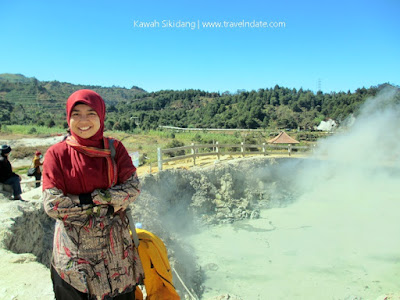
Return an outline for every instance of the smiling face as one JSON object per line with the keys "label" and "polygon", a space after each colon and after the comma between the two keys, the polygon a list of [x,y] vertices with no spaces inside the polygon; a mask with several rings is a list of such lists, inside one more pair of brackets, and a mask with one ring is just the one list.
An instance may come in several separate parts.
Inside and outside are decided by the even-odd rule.
{"label": "smiling face", "polygon": [[69,124],[70,126],[70,130],[74,133],[81,138],[88,139],[95,135],[100,128],[100,119],[97,113],[94,109],[89,106],[85,104],[79,104],[74,106],[72,110]]}

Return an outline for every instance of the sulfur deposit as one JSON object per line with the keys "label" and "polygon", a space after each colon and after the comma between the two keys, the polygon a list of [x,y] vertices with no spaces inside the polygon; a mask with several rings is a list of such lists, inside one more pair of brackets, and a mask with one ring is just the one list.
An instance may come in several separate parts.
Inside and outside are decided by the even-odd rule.
{"label": "sulfur deposit", "polygon": [[[183,299],[266,299],[270,296],[275,299],[320,299],[327,293],[335,299],[374,299],[386,292],[396,292],[398,273],[396,254],[399,245],[393,237],[399,234],[397,227],[393,226],[396,202],[391,193],[399,173],[396,168],[384,168],[393,175],[393,180],[385,180],[385,192],[370,188],[362,198],[349,191],[352,187],[358,191],[361,186],[368,186],[368,182],[360,179],[347,184],[351,179],[344,175],[347,171],[341,167],[326,160],[285,158],[273,159],[260,157],[237,160],[204,168],[195,168],[191,170],[168,170],[140,178],[143,184],[141,196],[132,207],[134,219],[147,229],[162,237],[167,246],[174,276],[174,283]],[[48,267],[51,253],[53,222],[43,211],[39,188],[31,190],[23,195],[27,202],[11,201],[2,196],[0,200],[0,238],[2,259],[0,263],[0,299],[53,299],[51,283]],[[311,187],[298,179],[314,181]],[[374,223],[383,214],[386,222]]]}
{"label": "sulfur deposit", "polygon": [[[242,164],[232,163],[217,165],[205,169],[183,170],[169,170],[141,178],[143,186],[141,196],[132,208],[134,219],[142,223],[145,228],[161,236],[167,245],[174,270],[176,287],[183,297],[188,294],[201,296],[203,292],[203,273],[184,237],[212,225],[227,223],[258,216],[260,208],[280,202],[276,195],[277,183],[269,175],[263,178],[250,178],[246,172],[238,171],[243,168],[254,170],[270,165],[272,173],[275,160],[244,160]],[[51,254],[53,230],[54,223],[43,211],[40,195],[41,191],[39,187],[23,194],[25,201],[11,201],[6,199],[7,193],[0,200],[1,210],[0,241],[3,255],[1,285],[3,289],[0,293],[4,299],[12,299],[13,292],[20,299],[28,299],[32,295],[29,289],[37,286],[36,277],[41,274],[41,285],[45,286],[44,292],[38,292],[43,299],[52,299],[51,283],[48,272]],[[27,280],[21,280],[29,268],[37,269],[41,271]],[[20,269],[20,273],[12,272],[13,268]],[[20,286],[27,286],[26,290]]]}

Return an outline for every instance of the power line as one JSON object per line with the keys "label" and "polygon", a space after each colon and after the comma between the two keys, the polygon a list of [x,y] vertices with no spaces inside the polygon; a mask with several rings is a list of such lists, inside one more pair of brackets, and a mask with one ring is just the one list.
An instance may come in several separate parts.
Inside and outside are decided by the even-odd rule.
{"label": "power line", "polygon": [[317,83],[317,92],[321,91],[321,80],[322,79],[318,78]]}

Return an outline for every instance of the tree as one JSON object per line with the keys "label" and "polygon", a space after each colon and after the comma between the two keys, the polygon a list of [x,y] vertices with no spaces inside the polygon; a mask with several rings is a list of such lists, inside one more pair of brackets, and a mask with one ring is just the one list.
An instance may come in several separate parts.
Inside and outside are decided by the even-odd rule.
{"label": "tree", "polygon": [[46,126],[50,128],[54,127],[56,124],[54,120],[53,119],[49,119],[51,120],[48,120]]}
{"label": "tree", "polygon": [[[166,145],[166,148],[175,148],[184,146],[184,143],[178,140],[174,139],[171,142]],[[185,155],[185,150],[177,150],[179,151],[174,151],[166,152],[166,155],[173,157],[178,156]]]}
{"label": "tree", "polygon": [[120,123],[118,122],[116,122],[113,126],[113,130],[117,131],[121,131],[122,129],[122,127]]}
{"label": "tree", "polygon": [[113,120],[107,119],[105,123],[105,129],[108,130],[112,130],[115,123]]}
{"label": "tree", "polygon": [[[311,128],[316,122],[316,116],[328,117],[340,121],[352,113],[356,114],[365,99],[376,94],[379,90],[390,84],[384,84],[374,87],[357,89],[356,92],[324,93],[319,90],[316,94],[308,90],[283,88],[277,85],[272,88],[266,88],[251,91],[239,90],[234,94],[227,92],[220,94],[191,89],[182,91],[164,90],[148,93],[134,86],[130,89],[115,86],[110,88],[96,86],[76,85],[55,81],[45,82],[29,79],[11,82],[0,78],[0,123],[5,124],[31,124],[44,125],[51,119],[55,120],[63,120],[65,115],[65,100],[70,94],[78,89],[89,88],[100,93],[105,100],[107,108],[107,120],[105,126],[108,130],[114,129],[130,131],[137,127],[145,130],[158,128],[158,125],[167,125],[183,127],[193,126],[199,128],[213,127],[234,128],[272,128],[278,126],[282,128]],[[65,127],[65,123],[57,121],[57,124]],[[130,119],[134,116],[136,123]]]}

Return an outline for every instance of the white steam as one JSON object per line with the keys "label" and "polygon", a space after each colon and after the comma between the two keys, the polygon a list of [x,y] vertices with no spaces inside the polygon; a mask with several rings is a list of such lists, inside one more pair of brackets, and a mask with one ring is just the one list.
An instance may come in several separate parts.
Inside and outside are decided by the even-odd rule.
{"label": "white steam", "polygon": [[391,88],[384,90],[375,97],[367,100],[361,109],[352,127],[321,142],[309,162],[305,163],[296,184],[302,195],[295,204],[288,207],[286,213],[293,213],[292,226],[309,226],[310,230],[299,239],[299,250],[297,258],[309,267],[321,268],[333,273],[338,272],[339,277],[333,276],[336,281],[350,273],[356,274],[359,278],[349,285],[366,284],[371,290],[371,298],[376,292],[371,288],[378,283],[386,284],[384,292],[397,292],[400,288],[395,278],[399,275],[400,255],[400,196],[398,192],[400,184],[400,107],[398,90]]}
{"label": "white steam", "polygon": [[367,99],[351,128],[347,129],[320,142],[312,158],[302,171],[297,182],[298,188],[304,192],[312,192],[320,198],[332,198],[331,194],[340,194],[342,198],[352,202],[362,203],[372,198],[375,193],[382,194],[392,192],[393,197],[396,193],[396,180],[400,180],[400,111],[399,90],[392,88],[386,88],[373,98]]}
{"label": "white steam", "polygon": [[361,108],[360,112],[352,126],[346,131],[327,139],[320,143],[316,156],[326,155],[328,159],[365,166],[373,164],[380,165],[384,162],[388,161],[393,164],[399,162],[400,139],[400,103],[398,102],[399,92],[393,88],[386,88],[379,93],[376,97],[368,99]]}
{"label": "white steam", "polygon": [[[260,219],[247,220],[234,226],[215,227],[193,239],[192,243],[206,272],[204,299],[226,292],[238,295],[245,299],[375,299],[386,293],[399,292],[400,260],[400,156],[400,105],[398,89],[390,88],[384,90],[375,97],[367,100],[351,126],[320,142],[311,157],[303,160],[291,160],[278,166],[285,181],[298,198],[287,206],[262,210]],[[206,269],[210,265],[219,267],[218,272]]]}

